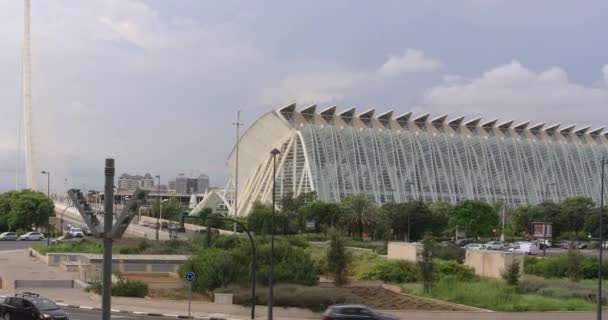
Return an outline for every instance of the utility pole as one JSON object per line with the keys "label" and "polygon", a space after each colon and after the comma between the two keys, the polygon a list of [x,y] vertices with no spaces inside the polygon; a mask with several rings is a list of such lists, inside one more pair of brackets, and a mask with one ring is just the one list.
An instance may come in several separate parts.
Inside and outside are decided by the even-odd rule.
{"label": "utility pole", "polygon": [[597,306],[597,320],[602,320],[602,282],[603,248],[603,220],[604,198],[604,175],[605,165],[608,163],[605,157],[602,157],[601,168],[601,174],[600,201],[599,224],[599,239],[600,243],[599,250],[598,273],[598,283]]}
{"label": "utility pole", "polygon": [[[238,186],[239,164],[239,139],[240,135],[239,130],[243,123],[240,123],[240,109],[237,112],[237,122],[232,124],[236,126],[236,143],[235,176],[235,188],[233,205],[234,209],[234,219],[237,220],[238,210]],[[237,230],[237,223],[233,223],[233,230],[235,234]]]}
{"label": "utility pole", "polygon": [[506,234],[505,230],[506,222],[506,205],[507,205],[506,201],[503,201],[502,210],[502,233],[501,240],[503,243],[506,239]]}
{"label": "utility pole", "polygon": [[[51,202],[50,193],[50,180],[51,172],[49,171],[43,171],[40,173],[47,175],[47,197]],[[47,248],[50,244],[50,227],[49,220],[48,218],[46,223],[47,241]],[[54,216],[54,211],[53,214]]]}
{"label": "utility pole", "polygon": [[112,238],[113,214],[114,182],[115,169],[114,164],[114,159],[105,159],[105,193],[104,212],[103,249],[103,260],[102,293],[102,320],[111,320],[111,314],[112,268]]}
{"label": "utility pole", "polygon": [[157,216],[156,231],[156,235],[155,233],[156,239],[156,241],[159,241],[160,220],[160,211],[162,206],[161,202],[160,189],[160,175],[158,175],[154,176],[158,179],[157,192],[159,207],[159,216]]}

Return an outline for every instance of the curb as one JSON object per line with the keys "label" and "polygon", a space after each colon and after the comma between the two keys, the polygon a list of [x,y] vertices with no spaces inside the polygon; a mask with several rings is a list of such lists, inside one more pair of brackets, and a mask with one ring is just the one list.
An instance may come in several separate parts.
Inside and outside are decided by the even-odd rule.
{"label": "curb", "polygon": [[[111,311],[114,313],[128,314],[141,315],[153,317],[160,317],[182,319],[190,319],[213,320],[241,320],[224,317],[196,316],[192,316],[172,314],[168,314],[148,312],[140,311],[122,310],[112,309]],[[55,303],[59,306],[72,309],[77,309],[90,310],[101,311],[101,308],[97,307],[84,306],[74,305],[62,303]]]}

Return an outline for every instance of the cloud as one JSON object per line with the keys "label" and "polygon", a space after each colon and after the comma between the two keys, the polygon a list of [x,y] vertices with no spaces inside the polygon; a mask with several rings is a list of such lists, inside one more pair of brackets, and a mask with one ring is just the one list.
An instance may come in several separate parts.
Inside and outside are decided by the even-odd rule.
{"label": "cloud", "polygon": [[388,59],[380,68],[378,71],[379,76],[392,77],[405,73],[435,72],[441,67],[442,63],[438,60],[425,56],[424,51],[412,49],[408,49],[401,55],[391,55]]}
{"label": "cloud", "polygon": [[[344,92],[360,81],[368,77],[366,74],[352,71],[342,70],[335,70],[331,71],[326,69],[325,71],[312,71],[287,76],[279,81],[278,85],[263,90],[262,97],[262,104],[273,105],[283,104],[288,102],[309,103],[325,103],[336,102],[344,98]],[[324,68],[318,68],[318,70],[322,70]]]}
{"label": "cloud", "polygon": [[606,65],[604,65],[604,67],[602,69],[604,80],[606,85],[608,86],[608,64]]}
{"label": "cloud", "polygon": [[535,72],[526,68],[517,60],[510,63],[493,68],[476,78],[457,82],[445,81],[441,84],[430,89],[424,94],[424,101],[428,108],[434,111],[461,113],[463,109],[470,114],[484,114],[514,118],[529,118],[541,120],[560,121],[598,121],[592,114],[605,114],[605,109],[608,104],[608,89],[602,88],[588,87],[571,81],[563,69],[556,67],[552,67],[541,72]]}

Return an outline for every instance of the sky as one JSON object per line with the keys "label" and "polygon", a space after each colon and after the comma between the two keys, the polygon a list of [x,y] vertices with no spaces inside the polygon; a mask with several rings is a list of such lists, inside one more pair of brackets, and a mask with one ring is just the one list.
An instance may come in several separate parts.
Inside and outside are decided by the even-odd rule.
{"label": "sky", "polygon": [[[160,174],[163,184],[181,172],[191,175],[208,173],[214,186],[224,186],[227,180],[225,161],[234,144],[236,112],[240,110],[245,128],[268,111],[295,102],[301,107],[315,103],[321,108],[336,104],[339,110],[355,106],[360,111],[374,107],[378,111],[431,113],[433,117],[448,113],[450,119],[461,115],[506,120],[604,126],[608,115],[608,43],[604,37],[608,26],[608,1],[523,0],[387,1],[304,1],[32,0],[32,72],[34,161],[37,170],[52,171],[52,190],[63,190],[67,187],[101,188],[104,158],[115,157],[118,172]],[[21,61],[23,18],[23,2],[18,0],[0,0],[0,192],[14,188],[17,163],[17,136],[21,104]],[[40,186],[45,186],[44,176],[38,174]]]}

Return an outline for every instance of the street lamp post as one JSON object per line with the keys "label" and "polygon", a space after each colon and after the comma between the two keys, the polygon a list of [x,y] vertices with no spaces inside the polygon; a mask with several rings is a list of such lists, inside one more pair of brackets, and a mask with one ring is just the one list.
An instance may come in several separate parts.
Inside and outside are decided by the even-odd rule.
{"label": "street lamp post", "polygon": [[551,183],[547,183],[545,187],[545,197],[544,201],[545,205],[544,210],[544,215],[543,230],[543,245],[542,243],[543,251],[543,256],[547,255],[546,254],[547,240],[546,242],[547,230],[547,209],[546,205],[548,201],[548,194],[549,186],[553,186],[557,183],[553,182]]}
{"label": "street lamp post", "polygon": [[[407,242],[410,242],[411,236],[410,237],[411,227],[411,210],[408,210],[408,227],[407,238]],[[411,195],[413,194],[412,189],[412,185],[413,187],[414,183],[408,180],[406,183],[410,192],[410,196]]]}
{"label": "street lamp post", "polygon": [[160,216],[161,212],[160,213],[162,207],[160,193],[160,175],[158,175],[154,176],[158,179],[157,192],[159,204],[159,215],[157,216],[156,231],[155,238],[156,236],[156,241],[159,241],[160,220]]}
{"label": "street lamp post", "polygon": [[276,185],[276,156],[281,152],[275,148],[270,152],[272,156],[273,160],[273,172],[272,195],[272,201],[271,234],[271,252],[270,263],[269,286],[269,290],[268,313],[268,320],[273,320],[273,294],[274,272],[274,248],[275,228],[276,192],[275,183]]}
{"label": "street lamp post", "polygon": [[[47,175],[47,197],[50,201],[50,175],[51,175],[50,171],[43,171],[40,173]],[[47,246],[50,245],[50,233],[49,226],[50,228],[49,220],[48,218],[46,222],[47,241]]]}
{"label": "street lamp post", "polygon": [[597,306],[597,319],[600,320],[602,319],[602,273],[603,251],[603,219],[604,197],[604,179],[605,165],[608,164],[608,160],[603,156],[601,162],[600,197],[600,201],[599,224],[599,238],[600,244],[599,249],[598,272],[598,283]]}

